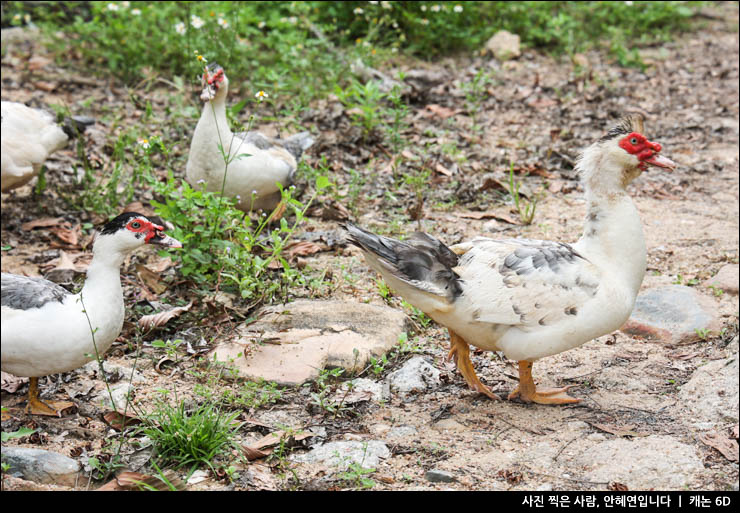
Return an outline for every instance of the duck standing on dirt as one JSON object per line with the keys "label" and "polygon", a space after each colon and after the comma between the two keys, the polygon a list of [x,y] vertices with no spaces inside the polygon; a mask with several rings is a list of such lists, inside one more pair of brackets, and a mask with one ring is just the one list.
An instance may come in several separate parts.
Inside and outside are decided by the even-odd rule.
{"label": "duck standing on dirt", "polygon": [[498,350],[519,363],[519,385],[508,397],[544,404],[565,404],[581,401],[566,394],[568,387],[550,389],[536,388],[531,372],[533,361],[562,352],[618,329],[630,317],[646,268],[646,248],[638,212],[625,188],[650,165],[672,170],[676,164],[659,154],[661,146],[645,139],[641,115],[626,118],[583,152],[576,165],[584,186],[588,209],[583,234],[575,244],[523,239],[498,240],[481,237],[449,247],[429,235],[417,232],[404,242],[373,234],[354,225],[346,225],[350,242],[362,249],[369,265],[381,274],[391,288],[434,320],[448,328],[451,342],[448,358],[454,358],[458,368],[470,387],[494,399],[499,398],[477,378],[469,356],[469,344],[488,350]]}
{"label": "duck standing on dirt", "polygon": [[[195,188],[203,183],[208,191],[221,192],[223,186],[224,194],[237,199],[236,207],[243,211],[274,208],[282,198],[277,182],[286,187],[292,183],[297,164],[303,152],[313,144],[313,139],[308,132],[301,132],[285,139],[270,138],[256,132],[232,133],[226,115],[226,98],[228,90],[228,80],[222,67],[213,63],[206,67],[202,78],[203,86],[201,97],[205,104],[192,139],[186,170],[187,181]],[[221,148],[229,155],[230,161],[227,168]]]}
{"label": "duck standing on dirt", "polygon": [[154,244],[175,248],[182,247],[181,243],[163,233],[163,228],[139,213],[126,212],[109,221],[98,234],[93,246],[93,259],[89,266],[85,283],[79,294],[72,294],[62,287],[45,279],[2,273],[1,310],[1,369],[17,376],[30,377],[28,412],[36,414],[61,416],[61,411],[74,405],[68,402],[41,401],[38,396],[38,377],[73,370],[94,359],[97,352],[101,357],[119,335],[122,328],[125,312],[120,277],[120,267],[127,253],[145,244]]}
{"label": "duck standing on dirt", "polygon": [[1,183],[0,187],[3,192],[22,186],[39,174],[43,164],[52,153],[66,146],[68,141],[95,121],[91,118],[76,116],[68,119],[61,125],[57,124],[54,116],[49,112],[28,107],[21,103],[2,101],[1,106],[2,155],[1,160]]}

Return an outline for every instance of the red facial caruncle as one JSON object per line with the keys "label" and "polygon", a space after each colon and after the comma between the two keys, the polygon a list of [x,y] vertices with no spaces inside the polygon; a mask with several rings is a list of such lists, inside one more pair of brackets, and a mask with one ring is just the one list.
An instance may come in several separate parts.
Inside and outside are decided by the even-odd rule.
{"label": "red facial caruncle", "polygon": [[164,231],[163,227],[150,222],[140,218],[135,218],[128,223],[127,228],[129,230],[136,233],[146,232],[145,239],[147,243],[160,232]]}
{"label": "red facial caruncle", "polygon": [[664,157],[658,155],[662,148],[659,143],[654,143],[648,140],[641,134],[636,132],[632,132],[619,141],[619,146],[629,153],[636,156],[640,162],[637,167],[644,171],[648,165],[652,165],[669,169],[673,169],[676,164]]}
{"label": "red facial caruncle", "polygon": [[223,69],[219,69],[217,72],[212,75],[210,75],[207,68],[205,68],[202,79],[204,83],[206,83],[209,85],[214,85],[219,86],[218,85],[222,80],[224,73]]}

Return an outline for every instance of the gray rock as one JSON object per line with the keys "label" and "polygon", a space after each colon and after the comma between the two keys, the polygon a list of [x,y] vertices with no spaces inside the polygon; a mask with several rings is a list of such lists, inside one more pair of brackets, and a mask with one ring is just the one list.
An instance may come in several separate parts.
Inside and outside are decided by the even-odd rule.
{"label": "gray rock", "polygon": [[326,367],[340,367],[354,373],[368,366],[370,357],[379,357],[397,344],[400,335],[406,330],[406,316],[402,311],[388,307],[347,301],[330,301],[300,300],[289,304],[263,308],[257,315],[260,320],[240,330],[241,338],[233,342],[219,344],[210,355],[218,360],[228,362],[238,370],[240,376],[249,379],[263,379],[283,385],[298,385],[317,378],[321,370]]}
{"label": "gray rock", "polygon": [[728,264],[719,269],[716,275],[704,282],[704,286],[708,287],[712,287],[716,290],[718,289],[730,294],[738,295],[738,289],[740,278],[740,264]]}
{"label": "gray rock", "polygon": [[500,61],[504,61],[521,56],[520,45],[520,36],[516,35],[504,30],[501,30],[491,37],[486,44],[485,49]]}
{"label": "gray rock", "polygon": [[446,471],[436,469],[432,469],[425,472],[425,479],[431,482],[443,482],[447,483],[454,482],[458,479],[451,473]]}
{"label": "gray rock", "polygon": [[417,356],[409,360],[398,370],[388,375],[387,380],[390,391],[402,395],[427,391],[435,388],[440,385],[440,371],[430,364],[427,359],[421,356]]}
{"label": "gray rock", "polygon": [[38,449],[15,447],[2,447],[2,461],[10,466],[9,473],[17,477],[44,484],[53,484],[67,486],[75,486],[81,466],[77,461],[63,455],[54,452]]}
{"label": "gray rock", "polygon": [[387,435],[389,439],[398,439],[413,436],[417,434],[418,430],[414,426],[406,425],[402,425],[391,429]]}
{"label": "gray rock", "polygon": [[[127,401],[127,395],[134,392],[134,387],[126,382],[111,386],[111,392],[109,395],[107,388],[98,392],[94,398],[94,403],[103,408],[114,409],[113,404],[114,402],[116,408],[119,412],[123,412],[126,407]],[[111,403],[111,395],[113,399],[113,403]],[[131,407],[129,406],[128,410],[131,411]]]}
{"label": "gray rock", "polygon": [[[109,382],[124,381],[122,380],[128,381],[130,378],[132,383],[148,383],[147,379],[140,373],[131,368],[104,361],[102,365]],[[92,376],[97,376],[100,372],[100,368],[97,361],[94,360],[84,365],[81,369],[83,372]]]}
{"label": "gray rock", "polygon": [[379,401],[383,399],[383,384],[364,378],[358,378],[351,381],[351,390],[347,384],[343,384],[334,396],[334,401],[346,404],[353,404],[370,400]]}
{"label": "gray rock", "polygon": [[580,454],[576,459],[576,463],[582,465],[585,471],[584,478],[591,481],[606,482],[616,481],[623,483],[631,490],[681,490],[692,484],[692,480],[701,476],[704,472],[702,461],[694,447],[679,442],[672,437],[661,435],[652,435],[647,437],[630,440],[620,438],[599,443]]}
{"label": "gray rock", "polygon": [[678,285],[671,285],[648,290],[638,295],[633,313],[630,318],[620,330],[625,333],[643,338],[650,339],[666,344],[679,344],[696,342],[702,338],[699,334],[702,330],[716,331],[720,330],[720,322],[716,304],[713,299],[699,294],[692,288]]}
{"label": "gray rock", "polygon": [[296,455],[291,458],[295,461],[306,463],[324,463],[345,471],[351,463],[355,463],[365,468],[377,468],[381,459],[388,458],[391,454],[386,444],[381,441],[372,440],[370,441],[337,441],[319,445],[313,448],[308,453]]}
{"label": "gray rock", "polygon": [[691,412],[691,421],[694,426],[701,428],[711,428],[729,422],[737,423],[739,411],[738,406],[739,395],[738,362],[737,352],[732,358],[712,361],[696,370],[690,381],[683,385],[679,394],[681,404]]}

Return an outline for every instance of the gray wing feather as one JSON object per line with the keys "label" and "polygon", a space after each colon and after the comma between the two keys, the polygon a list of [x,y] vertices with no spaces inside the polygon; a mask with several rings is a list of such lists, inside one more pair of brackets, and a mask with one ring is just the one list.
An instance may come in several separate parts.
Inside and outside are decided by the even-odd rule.
{"label": "gray wing feather", "polygon": [[20,310],[28,310],[34,308],[38,308],[50,302],[54,301],[63,302],[65,297],[72,294],[62,287],[48,280],[42,278],[28,277],[6,273],[2,273],[1,278],[1,302],[2,306]]}

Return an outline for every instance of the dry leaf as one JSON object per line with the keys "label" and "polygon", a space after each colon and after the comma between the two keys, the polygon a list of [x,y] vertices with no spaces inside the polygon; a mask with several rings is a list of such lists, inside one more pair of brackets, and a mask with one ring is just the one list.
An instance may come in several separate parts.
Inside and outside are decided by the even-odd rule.
{"label": "dry leaf", "polygon": [[241,448],[244,455],[248,461],[253,461],[259,459],[264,458],[270,455],[273,449],[264,450],[256,449],[252,447],[241,444]]}
{"label": "dry leaf", "polygon": [[50,82],[46,81],[37,81],[34,85],[36,89],[38,89],[47,92],[53,92],[57,87],[57,83]]}
{"label": "dry leaf", "polygon": [[143,421],[136,416],[128,413],[125,415],[115,411],[109,411],[102,416],[107,425],[116,430],[121,431],[126,426],[131,426],[139,424]]}
{"label": "dry leaf", "polygon": [[280,430],[264,436],[256,442],[248,447],[252,449],[260,450],[277,445],[285,438],[287,447],[294,445],[297,442],[316,435],[307,432],[298,434],[288,435],[284,431]]}
{"label": "dry leaf", "polygon": [[449,177],[450,176],[452,176],[452,172],[445,167],[441,164],[437,163],[434,169],[439,173]]}
{"label": "dry leaf", "polygon": [[734,439],[731,439],[714,431],[706,433],[698,438],[705,444],[717,450],[728,460],[734,462],[738,462],[739,458],[739,450],[738,441]]}
{"label": "dry leaf", "polygon": [[167,285],[161,281],[158,274],[152,271],[142,264],[137,264],[136,267],[137,273],[142,282],[156,294],[161,294],[167,290]]}
{"label": "dry leaf", "polygon": [[482,185],[478,189],[480,192],[485,191],[490,189],[507,191],[508,193],[508,188],[503,183],[496,179],[492,177],[487,177],[484,181]]}
{"label": "dry leaf", "polygon": [[608,483],[607,489],[613,491],[627,491],[629,490],[627,486],[621,483],[615,481]]}
{"label": "dry leaf", "polygon": [[150,218],[155,216],[154,210],[148,207],[145,207],[139,200],[134,202],[130,203],[124,207],[123,212],[134,212],[142,214]]}
{"label": "dry leaf", "polygon": [[291,260],[297,256],[305,256],[328,250],[330,249],[328,245],[322,243],[318,243],[306,241],[292,242],[283,250]]}
{"label": "dry leaf", "polygon": [[10,393],[15,393],[24,383],[28,382],[28,378],[24,377],[18,377],[0,370],[1,374],[1,390]]}
{"label": "dry leaf", "polygon": [[494,219],[502,221],[511,224],[516,225],[520,224],[517,221],[505,215],[497,213],[489,212],[462,212],[460,213],[455,213],[456,216],[464,218],[481,220],[479,219]]}
{"label": "dry leaf", "polygon": [[50,227],[50,231],[55,235],[63,242],[71,246],[78,246],[79,238],[81,235],[81,225],[78,223],[75,227],[71,227],[67,224],[60,226]]}
{"label": "dry leaf", "polygon": [[65,221],[62,217],[57,217],[55,218],[43,218],[35,220],[22,224],[21,227],[22,230],[27,231],[31,230],[35,228],[56,226]]}
{"label": "dry leaf", "polygon": [[428,111],[432,114],[437,116],[442,119],[446,119],[462,112],[463,111],[459,109],[455,110],[436,104],[429,104],[425,106],[425,111]]}
{"label": "dry leaf", "polygon": [[[146,490],[152,488],[161,491],[171,490],[170,486],[159,477],[135,472],[123,472],[109,482],[98,488],[97,491],[115,491]],[[174,472],[168,470],[163,473],[164,478],[173,486],[178,490],[183,490],[186,486],[177,476]]]}
{"label": "dry leaf", "polygon": [[144,316],[139,319],[138,324],[144,329],[151,329],[165,325],[170,320],[189,310],[193,306],[192,300],[188,305],[181,307],[177,307],[170,310]]}

